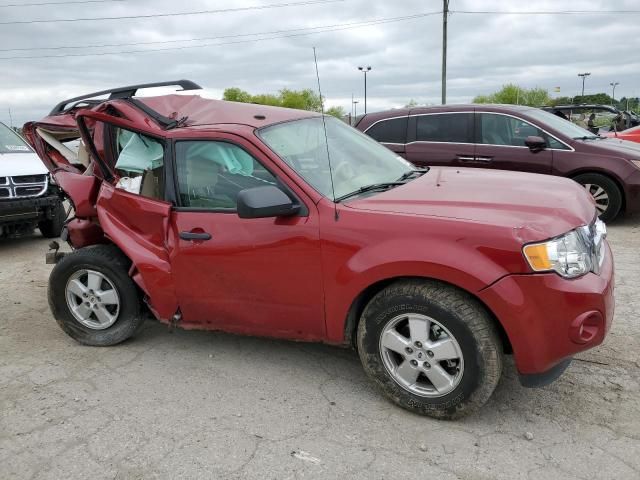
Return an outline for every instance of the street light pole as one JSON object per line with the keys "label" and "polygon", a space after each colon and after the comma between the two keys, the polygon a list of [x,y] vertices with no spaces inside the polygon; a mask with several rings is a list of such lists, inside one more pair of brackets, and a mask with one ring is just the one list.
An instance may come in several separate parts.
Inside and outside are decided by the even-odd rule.
{"label": "street light pole", "polygon": [[[584,96],[585,82],[586,77],[591,75],[591,73],[590,72],[587,72],[583,73],[579,73],[578,76],[581,77],[582,77],[582,93],[581,97],[585,97]],[[585,100],[582,98],[583,102]]]}
{"label": "street light pole", "polygon": [[442,88],[441,101],[443,105],[446,104],[446,83],[447,61],[447,30],[448,22],[449,4],[449,0],[443,0],[443,34],[442,57],[442,77],[441,84]]}
{"label": "street light pole", "polygon": [[619,86],[619,82],[613,82],[609,84],[612,86],[612,104],[616,103],[615,102],[615,89],[618,84]]}
{"label": "street light pole", "polygon": [[354,119],[354,121],[356,117],[357,119],[357,104],[360,102],[356,100],[354,101],[353,101]]}
{"label": "street light pole", "polygon": [[373,67],[369,66],[365,67],[363,66],[359,66],[358,69],[364,73],[364,112],[366,115],[367,111],[367,73],[371,71]]}

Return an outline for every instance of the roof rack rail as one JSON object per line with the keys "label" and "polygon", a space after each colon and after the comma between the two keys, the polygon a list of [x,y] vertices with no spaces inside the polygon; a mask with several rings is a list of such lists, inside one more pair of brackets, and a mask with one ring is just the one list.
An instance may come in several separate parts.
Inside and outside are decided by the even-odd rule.
{"label": "roof rack rail", "polygon": [[105,90],[84,95],[68,99],[61,102],[54,107],[49,115],[55,115],[64,111],[68,104],[80,101],[103,95],[109,95],[109,100],[118,99],[123,99],[133,97],[139,89],[146,88],[150,88],[168,86],[180,86],[182,91],[203,89],[199,85],[189,80],[178,80],[174,81],[170,81],[142,84],[128,86]]}

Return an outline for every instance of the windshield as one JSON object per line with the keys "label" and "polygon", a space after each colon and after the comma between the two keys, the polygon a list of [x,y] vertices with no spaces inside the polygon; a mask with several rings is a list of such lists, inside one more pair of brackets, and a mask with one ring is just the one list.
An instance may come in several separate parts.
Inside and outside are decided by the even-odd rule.
{"label": "windshield", "polygon": [[350,193],[370,185],[396,181],[414,168],[409,163],[372,139],[333,117],[325,117],[329,150],[332,169],[335,195],[332,191],[330,172],[322,116],[279,124],[264,128],[259,131],[260,138],[293,169],[319,192],[334,201]]}
{"label": "windshield", "polygon": [[539,121],[543,127],[547,126],[572,139],[580,139],[584,137],[593,138],[598,137],[591,132],[567,120],[546,111],[536,109],[532,109],[525,112],[528,116]]}
{"label": "windshield", "polygon": [[0,123],[0,153],[27,153],[32,152],[30,148],[22,138],[10,128],[4,124]]}

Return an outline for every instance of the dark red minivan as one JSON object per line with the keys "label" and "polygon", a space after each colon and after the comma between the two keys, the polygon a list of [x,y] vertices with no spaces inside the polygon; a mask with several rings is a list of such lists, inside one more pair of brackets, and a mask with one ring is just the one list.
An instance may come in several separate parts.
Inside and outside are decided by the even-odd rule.
{"label": "dark red minivan", "polygon": [[530,107],[510,105],[489,105],[473,104],[401,109],[367,114],[358,121],[356,127],[401,156],[417,165],[445,165],[512,170],[569,177],[583,185],[594,199],[602,220],[610,221],[622,212],[640,212],[640,145],[618,139],[601,137],[546,111]]}

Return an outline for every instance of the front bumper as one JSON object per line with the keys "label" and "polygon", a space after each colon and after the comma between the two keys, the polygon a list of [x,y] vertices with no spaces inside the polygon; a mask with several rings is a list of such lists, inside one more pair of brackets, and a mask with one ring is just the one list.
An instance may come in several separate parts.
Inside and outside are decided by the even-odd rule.
{"label": "front bumper", "polygon": [[48,195],[40,197],[21,199],[9,199],[0,201],[0,224],[21,223],[27,221],[36,221],[40,219],[44,219],[61,200],[57,195]]}
{"label": "front bumper", "polygon": [[513,354],[518,371],[522,376],[546,374],[558,369],[554,368],[577,353],[600,345],[610,328],[614,313],[614,271],[613,258],[609,246],[606,242],[606,255],[599,275],[591,273],[576,279],[565,279],[554,273],[511,275],[507,276],[480,292],[479,296],[494,313],[504,328],[513,349]]}

